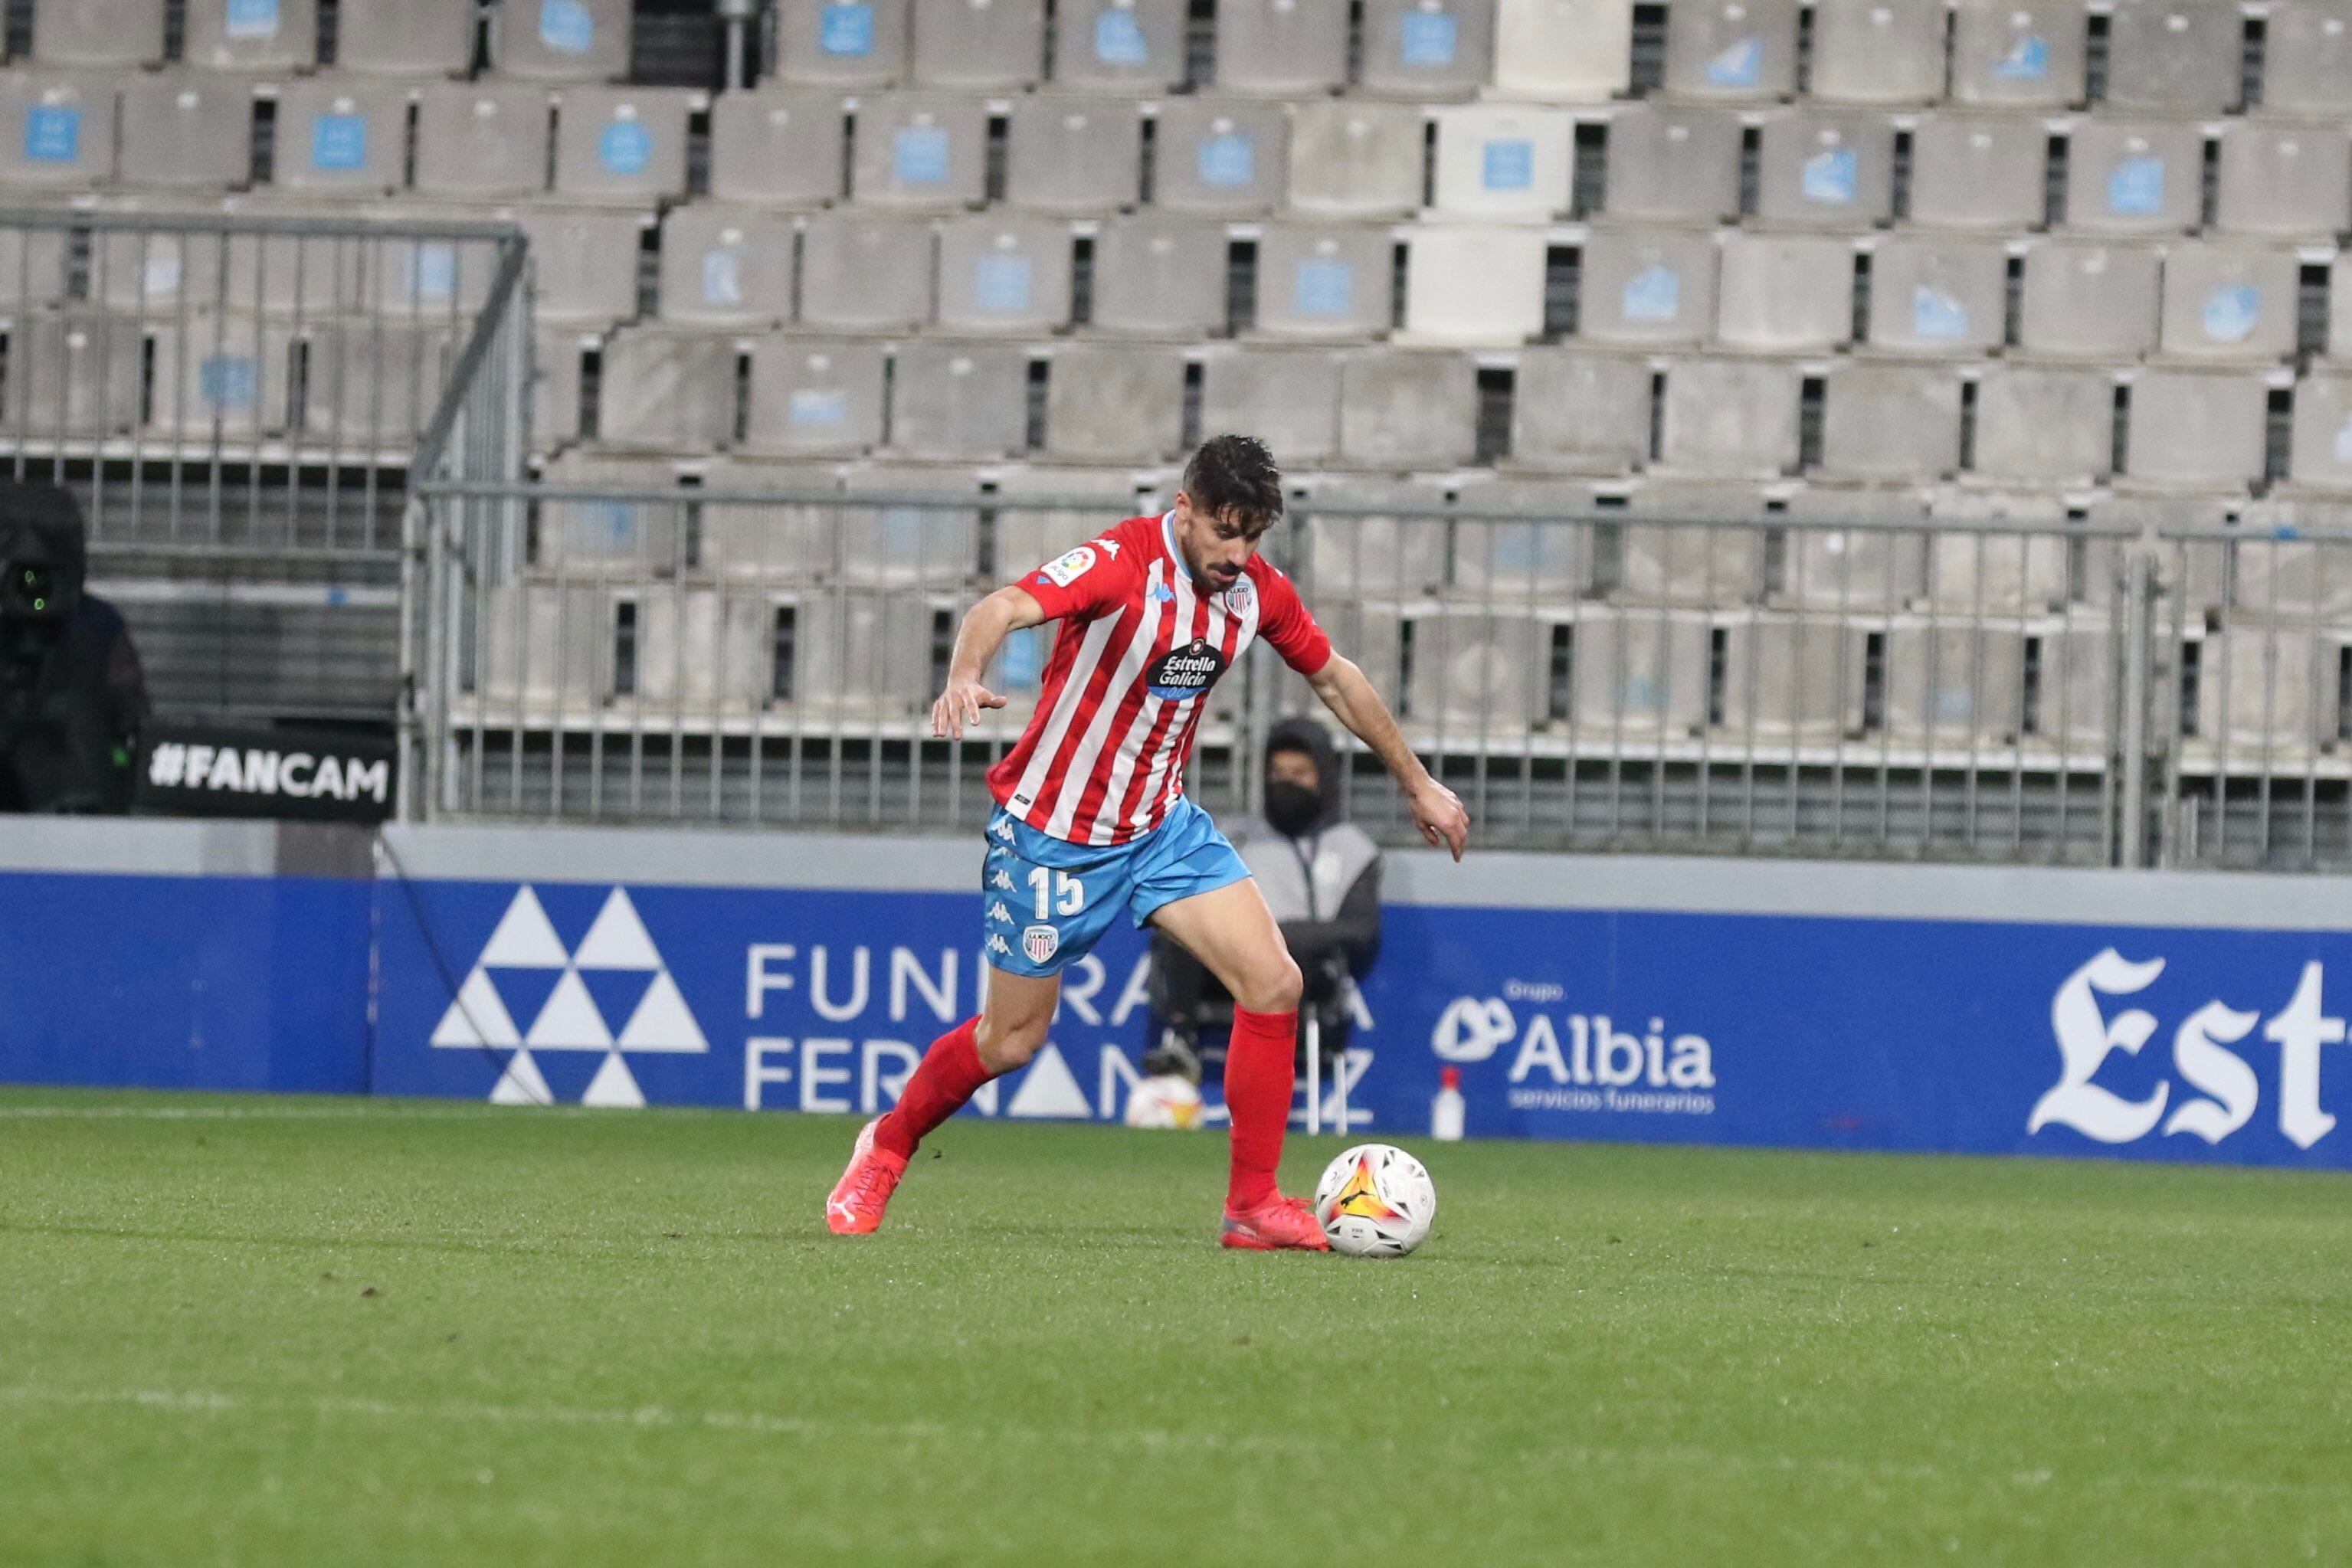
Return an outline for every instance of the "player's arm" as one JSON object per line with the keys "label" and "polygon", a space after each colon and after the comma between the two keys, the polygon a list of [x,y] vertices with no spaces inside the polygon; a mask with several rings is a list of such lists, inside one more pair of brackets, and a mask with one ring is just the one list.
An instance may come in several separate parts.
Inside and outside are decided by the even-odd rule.
{"label": "player's arm", "polygon": [[934,737],[960,738],[964,727],[977,726],[981,711],[1007,706],[1007,699],[988,690],[981,679],[1011,632],[1039,625],[1049,617],[1034,597],[1019,585],[1003,587],[979,601],[963,618],[953,647],[945,690],[933,705],[932,722]]}
{"label": "player's arm", "polygon": [[1433,778],[1407,743],[1383,699],[1354,663],[1334,653],[1318,671],[1307,676],[1311,687],[1338,719],[1380,758],[1404,793],[1411,814],[1431,845],[1447,847],[1458,862],[1465,848],[1469,823],[1466,810],[1455,793]]}

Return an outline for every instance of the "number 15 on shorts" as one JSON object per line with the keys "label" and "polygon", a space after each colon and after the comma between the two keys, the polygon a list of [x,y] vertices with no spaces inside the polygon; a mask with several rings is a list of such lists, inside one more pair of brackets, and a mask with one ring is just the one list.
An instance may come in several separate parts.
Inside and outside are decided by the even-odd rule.
{"label": "number 15 on shorts", "polygon": [[1045,867],[1034,867],[1028,874],[1027,881],[1034,893],[1034,918],[1039,922],[1049,920],[1055,913],[1065,916],[1076,915],[1084,910],[1086,899],[1085,888],[1081,880],[1066,872],[1054,871]]}

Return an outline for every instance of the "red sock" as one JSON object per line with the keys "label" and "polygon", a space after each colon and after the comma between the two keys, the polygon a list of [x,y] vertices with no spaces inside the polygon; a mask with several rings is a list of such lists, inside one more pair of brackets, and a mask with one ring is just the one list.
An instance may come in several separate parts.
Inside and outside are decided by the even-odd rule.
{"label": "red sock", "polygon": [[909,1158],[921,1139],[965,1104],[994,1075],[984,1066],[977,1051],[975,1040],[978,1018],[973,1017],[934,1041],[906,1084],[895,1108],[882,1117],[875,1132],[875,1145]]}
{"label": "red sock", "polygon": [[1227,1049],[1224,1085],[1231,1123],[1231,1163],[1227,1205],[1229,1212],[1241,1213],[1262,1205],[1276,1195],[1276,1178],[1289,1116],[1295,1080],[1297,1012],[1258,1013],[1237,1007]]}

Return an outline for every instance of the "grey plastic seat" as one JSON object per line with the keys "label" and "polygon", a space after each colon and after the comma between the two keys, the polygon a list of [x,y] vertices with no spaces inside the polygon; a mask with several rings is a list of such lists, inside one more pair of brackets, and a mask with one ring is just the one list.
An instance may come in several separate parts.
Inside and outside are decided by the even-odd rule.
{"label": "grey plastic seat", "polygon": [[1302,96],[1339,87],[1347,80],[1349,19],[1344,8],[1311,0],[1223,0],[1215,10],[1216,84],[1225,91]]}
{"label": "grey plastic seat", "polygon": [[1470,95],[1487,81],[1493,62],[1494,0],[1366,0],[1360,82],[1364,90],[1429,99]]}
{"label": "grey plastic seat", "polygon": [[1328,217],[1402,216],[1421,207],[1423,193],[1423,170],[1425,117],[1417,106],[1328,99],[1295,105],[1288,131],[1288,200],[1293,211]]}
{"label": "grey plastic seat", "polygon": [[577,440],[582,433],[583,389],[585,354],[597,340],[574,330],[541,326],[534,334],[531,424],[535,452],[544,453]]}
{"label": "grey plastic seat", "polygon": [[1979,381],[1973,471],[1987,480],[2080,486],[2105,482],[2112,471],[2115,377],[2101,371],[2008,365],[1988,367]]}
{"label": "grey plastic seat", "polygon": [[1204,432],[1252,432],[1267,443],[1284,466],[1296,470],[1328,458],[1336,453],[1339,431],[1339,367],[1338,354],[1320,349],[1255,350],[1213,353],[1203,361],[1201,422]]}
{"label": "grey plastic seat", "polygon": [[725,336],[634,326],[613,335],[603,353],[599,437],[607,445],[678,451],[707,451],[730,443],[735,435],[738,351],[732,340]]}
{"label": "grey plastic seat", "polygon": [[2337,491],[2352,490],[2352,379],[2340,374],[2315,374],[2299,381],[2294,390],[2289,477],[2298,486]]}
{"label": "grey plastic seat", "polygon": [[2263,472],[2268,387],[2261,374],[2162,369],[2142,371],[2131,388],[2126,472],[2133,480],[2170,486],[2239,487],[2260,478]]}
{"label": "grey plastic seat", "polygon": [[1893,104],[1924,103],[1942,97],[1945,85],[1945,7],[1938,5],[1896,4],[1894,0],[1815,0],[1809,93],[1817,99]]}
{"label": "grey plastic seat", "polygon": [[[1924,531],[1878,527],[1790,527],[1783,535],[1778,581],[1770,585],[1770,601],[1860,611],[1895,608],[1926,593],[1927,543]],[[1790,518],[1811,522],[1895,524],[1925,521],[1926,495],[1916,487],[1806,487],[1787,497],[1785,515]]]}
{"label": "grey plastic seat", "polygon": [[856,119],[853,191],[860,204],[941,211],[978,204],[985,194],[986,108],[981,99],[930,93],[876,93],[860,99]]}
{"label": "grey plastic seat", "polygon": [[[1328,475],[1316,476],[1301,490],[1294,489],[1286,510],[1303,536],[1295,574],[1306,594],[1346,595],[1348,600],[1417,598],[1442,591],[1447,580],[1447,520],[1424,515],[1445,507],[1445,487],[1430,480]],[[1365,611],[1357,603],[1343,601],[1331,603],[1326,625],[1343,650],[1362,648]]]}
{"label": "grey plastic seat", "polygon": [[491,59],[494,69],[504,76],[562,81],[610,81],[626,77],[632,65],[631,0],[503,0],[491,16]]}
{"label": "grey plastic seat", "polygon": [[276,71],[310,68],[317,60],[317,0],[187,0],[182,57],[187,64],[215,70]]}
{"label": "grey plastic seat", "polygon": [[1954,102],[1987,107],[2056,109],[2082,100],[2086,89],[2086,8],[2083,0],[1955,0],[1950,93]]}
{"label": "grey plastic seat", "polygon": [[[699,564],[729,583],[827,584],[824,594],[775,596],[763,617],[769,683],[763,695],[783,700],[827,692],[815,672],[839,653],[828,644],[840,622],[830,619],[837,603],[848,605],[852,625],[864,619],[855,607],[868,595],[842,592],[840,582],[862,575],[854,569],[866,563],[855,548],[874,538],[874,513],[841,509],[843,451],[769,453],[755,449],[697,465],[709,486],[766,493],[761,505],[705,507],[700,513]],[[843,426],[856,427],[855,442],[869,444],[880,439],[883,371],[878,346],[803,341],[804,361],[824,361],[824,368],[810,370],[792,433],[797,439],[847,444]],[[950,575],[951,562],[942,559],[924,574],[934,580]],[[758,359],[762,344],[754,343],[753,398],[761,396]],[[779,664],[798,681],[772,679]],[[856,530],[848,539],[838,522]],[[927,636],[918,645],[928,655]]]}
{"label": "grey plastic seat", "polygon": [[554,189],[560,196],[583,200],[647,202],[686,193],[690,94],[674,89],[583,86],[565,88],[561,96],[557,122]]}
{"label": "grey plastic seat", "polygon": [[858,331],[892,331],[912,329],[930,315],[933,244],[929,225],[919,221],[835,211],[811,218],[803,235],[800,319],[813,328]]}
{"label": "grey plastic seat", "polygon": [[636,315],[638,299],[638,252],[643,223],[637,213],[533,206],[518,209],[514,215],[529,238],[535,281],[534,301],[540,320],[578,327],[603,327]]}
{"label": "grey plastic seat", "polygon": [[50,0],[33,8],[32,59],[41,66],[56,68],[100,68],[152,66],[163,60],[165,49],[165,0]]}
{"label": "grey plastic seat", "polygon": [[1048,375],[1044,450],[1055,459],[1082,463],[1160,462],[1175,456],[1181,440],[1185,370],[1183,359],[1172,349],[1086,344],[1066,346],[1055,352]]}
{"label": "grey plastic seat", "polygon": [[1533,339],[1543,331],[1548,245],[1543,230],[1527,225],[1423,225],[1409,231],[1402,340],[1430,345],[1512,347]]}
{"label": "grey plastic seat", "polygon": [[1649,477],[1630,492],[1626,512],[1631,520],[1619,530],[1613,549],[1605,533],[1596,540],[1598,585],[1621,602],[1724,606],[1754,602],[1764,589],[1764,516],[1760,489],[1753,484],[1668,476]]}
{"label": "grey plastic seat", "polygon": [[776,6],[776,73],[786,82],[871,88],[900,83],[908,77],[911,34],[909,0],[869,0],[856,4],[835,4],[829,0],[782,0]]}
{"label": "grey plastic seat", "polygon": [[111,183],[116,168],[115,101],[112,86],[95,79],[81,79],[53,75],[9,72],[0,78],[0,181],[12,187],[83,189]]}
{"label": "grey plastic seat", "polygon": [[1135,204],[1139,193],[1142,121],[1133,102],[1034,95],[1015,101],[1011,116],[1007,149],[1006,198],[1014,205],[1039,211],[1078,214],[1098,212]]}
{"label": "grey plastic seat", "polygon": [[710,128],[710,193],[719,200],[774,207],[815,207],[842,195],[845,108],[840,93],[820,89],[765,89],[758,91],[724,92],[712,102]]}
{"label": "grey plastic seat", "polygon": [[2011,626],[1930,625],[1899,621],[1885,632],[1885,724],[1895,741],[1951,746],[1965,742],[2011,744],[2021,727],[2024,681],[2024,633]]}
{"label": "grey plastic seat", "polygon": [[2040,225],[2044,215],[2048,133],[2041,120],[2016,116],[1996,117],[1931,113],[1922,117],[1914,131],[1909,222],[1921,227],[2016,231]]}
{"label": "grey plastic seat", "polygon": [[545,88],[487,81],[425,85],[418,93],[415,179],[419,193],[479,199],[530,195],[544,190],[547,180],[551,104]]}
{"label": "grey plastic seat", "polygon": [[1433,111],[1437,135],[1433,206],[1441,213],[1489,220],[1546,220],[1570,205],[1573,120],[1567,110],[1530,106],[1482,104],[1443,107]]}
{"label": "grey plastic seat", "polygon": [[2323,619],[2339,627],[2352,620],[2352,570],[2340,546],[2312,538],[2315,532],[2341,536],[2352,524],[2342,481],[2336,479],[2333,494],[2273,495],[2244,505],[2239,525],[2250,536],[2229,546],[2229,585],[2233,607],[2273,623],[2302,619]]}
{"label": "grey plastic seat", "polygon": [[1632,9],[1615,0],[1496,0],[1496,41],[1491,89],[1497,97],[1552,103],[1601,103],[1623,95],[1630,84],[1632,45]]}
{"label": "grey plastic seat", "polygon": [[2299,264],[2294,252],[2225,242],[2188,242],[2169,247],[2165,259],[2159,348],[2169,357],[2211,361],[2253,363],[2281,360],[2294,353]]}
{"label": "grey plastic seat", "polygon": [[1716,337],[1724,345],[1745,350],[1775,352],[1821,351],[1852,340],[1854,246],[1848,240],[1825,236],[1743,234],[1727,235],[1722,248]]}
{"label": "grey plastic seat", "polygon": [[1353,351],[1342,358],[1340,394],[1340,459],[1349,465],[1395,471],[1447,468],[1469,463],[1475,454],[1478,408],[1475,364],[1466,355],[1423,350],[1374,349]]}
{"label": "grey plastic seat", "polygon": [[931,0],[917,6],[913,19],[912,79],[929,86],[1013,90],[1025,88],[1038,79],[1044,63],[1045,0]]}
{"label": "grey plastic seat", "polygon": [[483,624],[481,697],[500,716],[532,718],[598,708],[613,698],[614,596],[609,587],[514,580],[488,586]]}
{"label": "grey plastic seat", "polygon": [[938,322],[950,331],[1041,333],[1066,325],[1070,314],[1071,237],[1066,225],[1046,219],[977,214],[947,222],[940,236]]}
{"label": "grey plastic seat", "polygon": [[2305,757],[2323,744],[2337,742],[2344,696],[2340,678],[2344,648],[2341,634],[2319,637],[2302,628],[2244,626],[2207,632],[2199,644],[2197,729],[2188,743],[2200,752],[2228,751],[2237,761],[2263,757],[2280,760]]}
{"label": "grey plastic seat", "polygon": [[1288,223],[1268,223],[1258,243],[1256,331],[1270,336],[1342,339],[1370,337],[1387,331],[1392,314],[1392,241],[1388,229],[1363,225]]}
{"label": "grey plastic seat", "polygon": [[1714,224],[1736,217],[1740,206],[1740,127],[1734,116],[1718,110],[1643,103],[1618,111],[1608,123],[1603,209],[1612,219]]}
{"label": "grey plastic seat", "polygon": [[2341,252],[2329,268],[2330,314],[2327,344],[2327,358],[2340,363],[2352,360],[2352,252]]}
{"label": "grey plastic seat", "polygon": [[2157,340],[2159,294],[2158,253],[2152,248],[2125,245],[2055,242],[2033,246],[2024,256],[2020,317],[2020,347],[2030,353],[2060,357],[2112,360],[2133,360],[2151,350]]}
{"label": "grey plastic seat", "polygon": [[744,451],[790,456],[852,456],[877,448],[884,435],[885,361],[877,343],[816,340],[772,333],[751,342]]}
{"label": "grey plastic seat", "polygon": [[1227,244],[1223,232],[1209,225],[1145,214],[1106,221],[1095,244],[1091,324],[1095,331],[1119,336],[1199,338],[1223,327],[1227,318],[1226,262]]}
{"label": "grey plastic seat", "polygon": [[[219,236],[142,228],[113,228],[92,233],[87,297],[112,310],[170,314],[184,309],[219,309],[228,307],[222,287],[222,246]],[[63,298],[64,231],[30,231],[40,239],[30,291],[42,302]],[[23,246],[15,242],[0,256],[0,298],[19,292],[15,269]],[[17,231],[10,239],[20,242],[26,231]]]}
{"label": "grey plastic seat", "polygon": [[2262,109],[2267,113],[2339,118],[2352,111],[2352,0],[2276,0],[2268,11],[2262,89]]}
{"label": "grey plastic seat", "polygon": [[[1450,586],[1457,596],[1525,605],[1542,600],[1571,600],[1590,596],[1596,589],[1596,524],[1574,519],[1597,509],[1598,489],[1592,482],[1553,475],[1493,477],[1465,476],[1459,485],[1450,549],[1444,531],[1435,532],[1432,543],[1441,561],[1450,561]],[[1402,567],[1418,576],[1423,526],[1398,518]],[[1402,591],[1412,591],[1415,581],[1410,576],[1397,585]]]}
{"label": "grey plastic seat", "polygon": [[1730,747],[1831,741],[1859,727],[1865,675],[1863,646],[1835,625],[1813,619],[1766,613],[1732,618],[1719,626],[1723,646],[1720,736]]}
{"label": "grey plastic seat", "polygon": [[1796,89],[1798,5],[1794,0],[1693,0],[1669,9],[1664,84],[1668,91],[1684,97],[1759,100],[1785,96]]}
{"label": "grey plastic seat", "polygon": [[471,7],[432,0],[370,0],[338,10],[337,68],[356,73],[412,76],[463,75],[473,63],[477,16]]}
{"label": "grey plastic seat", "polygon": [[2115,0],[2110,20],[2105,100],[2121,110],[2213,115],[2237,104],[2241,99],[2242,17],[2235,6],[2189,0]]}
{"label": "grey plastic seat", "polygon": [[1800,109],[1772,115],[1762,127],[1756,216],[1768,224],[1852,229],[1870,225],[1890,215],[1892,202],[1893,128],[1887,120],[1861,113]]}
{"label": "grey plastic seat", "polygon": [[1630,473],[1646,457],[1651,426],[1652,373],[1647,365],[1633,358],[1564,348],[1534,348],[1524,352],[1517,366],[1513,403],[1509,466],[1531,470],[1600,475]]}
{"label": "grey plastic seat", "polygon": [[1660,463],[1664,467],[1695,475],[1770,476],[1790,470],[1798,461],[1801,377],[1796,366],[1780,362],[1732,360],[1689,360],[1675,362],[1666,370],[1661,423]]}
{"label": "grey plastic seat", "polygon": [[247,438],[283,428],[291,382],[291,338],[287,329],[246,317],[190,310],[152,324],[153,361],[146,423],[158,434],[190,438]]}
{"label": "grey plastic seat", "polygon": [[121,94],[121,179],[124,184],[180,190],[220,191],[246,183],[250,174],[253,99],[249,83],[231,78],[213,78],[197,72],[167,72],[125,78]]}
{"label": "grey plastic seat", "polygon": [[2200,221],[2202,143],[2198,129],[2187,123],[2110,120],[2094,117],[2078,122],[2069,140],[2065,222],[2071,229],[2087,233],[2148,235],[2182,232]]}
{"label": "grey plastic seat", "polygon": [[1705,234],[1595,230],[1582,245],[1578,336],[1594,342],[1635,345],[1697,343],[1710,334],[1715,321],[1719,254],[1716,240]]}
{"label": "grey plastic seat", "polygon": [[356,196],[386,194],[405,182],[407,103],[404,89],[362,80],[312,78],[287,83],[279,92],[275,184],[283,189],[312,193]]}
{"label": "grey plastic seat", "polygon": [[[500,263],[495,243],[480,240],[459,241],[441,235],[420,236],[392,232],[367,244],[364,308],[391,319],[429,326],[446,332],[460,332],[486,305]],[[468,209],[439,214],[404,204],[391,204],[367,211],[367,215],[404,223],[450,218],[477,222]]]}
{"label": "grey plastic seat", "polygon": [[898,454],[929,458],[981,458],[1006,456],[1021,450],[1027,444],[1027,351],[1010,346],[917,340],[898,349],[893,379],[889,446]]}
{"label": "grey plastic seat", "polygon": [[793,313],[793,227],[790,217],[704,202],[671,210],[662,223],[658,308],[663,319],[678,324],[720,327],[746,327],[788,320]]}
{"label": "grey plastic seat", "polygon": [[1361,632],[1367,655],[1398,696],[1401,717],[1411,729],[1441,733],[1454,742],[1493,745],[1516,751],[1530,727],[1546,720],[1554,703],[1550,648],[1556,616],[1531,613],[1524,605],[1500,608],[1443,605],[1410,608],[1393,617],[1368,612]]}
{"label": "grey plastic seat", "polygon": [[1713,623],[1704,613],[1580,606],[1571,625],[1568,655],[1573,703],[1567,725],[1579,737],[1580,750],[1602,749],[1616,742],[1687,740],[1705,728],[1710,716],[1709,679]]}
{"label": "grey plastic seat", "polygon": [[1175,96],[1165,102],[1157,123],[1154,203],[1169,210],[1235,216],[1265,213],[1282,205],[1287,159],[1286,118],[1281,106],[1261,100],[1204,99]]}
{"label": "grey plastic seat", "polygon": [[1185,79],[1185,0],[1070,0],[1057,5],[1051,72],[1055,85],[1088,90],[1149,90],[1178,85]]}
{"label": "grey plastic seat", "polygon": [[2000,347],[2005,334],[2007,252],[1995,241],[1897,235],[1881,241],[1873,253],[1868,331],[1874,350],[1915,354],[1974,354]]}
{"label": "grey plastic seat", "polygon": [[77,311],[69,314],[32,314],[9,324],[5,400],[0,400],[0,429],[22,440],[49,435],[98,436],[129,432],[141,418],[143,335],[136,319]]}
{"label": "grey plastic seat", "polygon": [[1822,472],[1830,476],[1870,480],[1932,481],[1958,470],[1961,455],[1961,387],[1958,376],[1947,369],[1853,361],[1837,368],[1826,381],[1822,431]]}
{"label": "grey plastic seat", "polygon": [[2221,131],[2216,223],[2222,231],[2258,235],[2325,237],[2352,225],[2352,141],[2340,125],[2286,125],[2232,120]]}
{"label": "grey plastic seat", "polygon": [[394,326],[357,318],[313,325],[306,330],[307,349],[299,431],[337,452],[375,449],[404,452],[414,448],[435,413],[457,346],[453,330]]}

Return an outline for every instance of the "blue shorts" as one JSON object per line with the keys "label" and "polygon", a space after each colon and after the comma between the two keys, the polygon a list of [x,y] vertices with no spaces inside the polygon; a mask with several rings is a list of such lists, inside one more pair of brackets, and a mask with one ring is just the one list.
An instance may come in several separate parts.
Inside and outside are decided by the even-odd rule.
{"label": "blue shorts", "polygon": [[983,865],[984,955],[988,964],[1009,973],[1035,978],[1054,975],[1087,954],[1122,907],[1140,928],[1157,910],[1177,900],[1222,888],[1249,877],[1248,870],[1208,812],[1181,796],[1159,828],[1120,845],[1098,846],[1072,843],[1041,832],[999,808],[986,830],[987,852]]}

